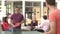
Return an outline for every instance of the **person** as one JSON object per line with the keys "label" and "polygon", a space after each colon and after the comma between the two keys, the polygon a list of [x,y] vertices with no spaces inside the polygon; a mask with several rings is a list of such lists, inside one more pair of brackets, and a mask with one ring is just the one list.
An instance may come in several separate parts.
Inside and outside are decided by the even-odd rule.
{"label": "person", "polygon": [[8,17],[4,17],[4,19],[2,23],[3,23],[2,26],[3,31],[11,31],[10,25],[8,23]]}
{"label": "person", "polygon": [[49,20],[48,20],[46,15],[44,15],[43,18],[44,19],[41,24],[36,27],[37,31],[41,32],[45,32],[49,31]]}
{"label": "person", "polygon": [[16,6],[14,9],[15,9],[14,13],[11,15],[11,20],[14,25],[13,28],[14,26],[13,30],[13,34],[21,34],[21,25],[24,21],[24,18],[22,14],[20,13],[19,9],[20,8]]}
{"label": "person", "polygon": [[12,13],[8,13],[9,14],[5,14],[7,15],[5,16],[9,18],[11,14]]}
{"label": "person", "polygon": [[60,34],[60,10],[58,9],[57,9],[56,5],[56,1],[54,0],[46,0],[46,5],[50,10],[51,11],[49,15],[49,17],[50,29],[49,31],[44,33],[45,34]]}
{"label": "person", "polygon": [[38,25],[38,21],[35,19],[37,18],[33,19],[29,25],[30,25],[32,31],[33,30],[36,28],[34,27]]}

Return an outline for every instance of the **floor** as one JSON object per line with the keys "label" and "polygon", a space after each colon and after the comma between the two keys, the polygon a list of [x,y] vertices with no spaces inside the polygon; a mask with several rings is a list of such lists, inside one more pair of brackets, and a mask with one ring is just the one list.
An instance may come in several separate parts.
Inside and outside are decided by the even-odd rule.
{"label": "floor", "polygon": [[[35,31],[22,31],[22,33],[20,34],[43,34],[43,33]],[[2,31],[1,24],[0,27],[0,34],[12,34],[12,32],[8,32]]]}
{"label": "floor", "polygon": [[[22,31],[22,33],[20,34],[43,34],[43,33],[35,31]],[[0,34],[12,34],[12,32],[1,32]]]}

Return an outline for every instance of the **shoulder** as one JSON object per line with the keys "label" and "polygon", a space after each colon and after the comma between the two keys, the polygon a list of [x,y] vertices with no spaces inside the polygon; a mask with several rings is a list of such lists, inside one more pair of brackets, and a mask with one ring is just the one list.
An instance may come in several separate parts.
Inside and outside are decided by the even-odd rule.
{"label": "shoulder", "polygon": [[11,18],[15,17],[14,16],[14,14],[11,14]]}
{"label": "shoulder", "polygon": [[46,20],[47,23],[49,23],[49,20]]}
{"label": "shoulder", "polygon": [[3,24],[7,24],[7,22],[3,22]]}
{"label": "shoulder", "polygon": [[56,18],[57,11],[53,11],[51,12],[50,12],[49,16],[49,20],[55,20]]}
{"label": "shoulder", "polygon": [[20,13],[20,15],[19,13],[20,17],[23,17],[23,14]]}
{"label": "shoulder", "polygon": [[56,13],[56,11],[52,11],[52,13],[51,11],[49,15],[52,16],[50,15],[55,15]]}
{"label": "shoulder", "polygon": [[49,20],[44,20],[43,23],[49,23]]}
{"label": "shoulder", "polygon": [[23,16],[23,14],[21,13],[19,14]]}
{"label": "shoulder", "polygon": [[55,11],[51,11],[49,15],[51,16],[52,15],[56,15],[59,11],[60,13],[60,10],[56,9]]}
{"label": "shoulder", "polygon": [[12,16],[16,14],[14,14],[14,13],[10,15]]}

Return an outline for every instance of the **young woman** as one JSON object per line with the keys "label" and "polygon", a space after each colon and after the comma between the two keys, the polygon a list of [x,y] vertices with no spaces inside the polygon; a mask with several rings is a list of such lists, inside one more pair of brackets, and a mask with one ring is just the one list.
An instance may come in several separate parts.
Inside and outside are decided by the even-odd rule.
{"label": "young woman", "polygon": [[2,25],[3,31],[9,31],[11,29],[9,24],[8,23],[8,17],[4,17],[2,24],[3,23]]}

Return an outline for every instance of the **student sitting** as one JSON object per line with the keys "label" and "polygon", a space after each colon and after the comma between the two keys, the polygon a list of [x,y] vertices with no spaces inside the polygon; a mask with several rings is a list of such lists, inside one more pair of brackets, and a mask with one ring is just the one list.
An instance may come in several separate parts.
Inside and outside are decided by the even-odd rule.
{"label": "student sitting", "polygon": [[48,20],[46,15],[44,15],[43,18],[44,19],[40,25],[39,24],[37,28],[36,26],[37,31],[42,32],[47,32],[49,29],[49,20]]}
{"label": "student sitting", "polygon": [[34,20],[32,20],[30,24],[31,30],[34,30],[36,28],[34,27],[38,25],[38,22],[35,18]]}
{"label": "student sitting", "polygon": [[3,30],[3,31],[7,31],[10,30],[10,25],[8,23],[8,17],[4,17],[2,24]]}

